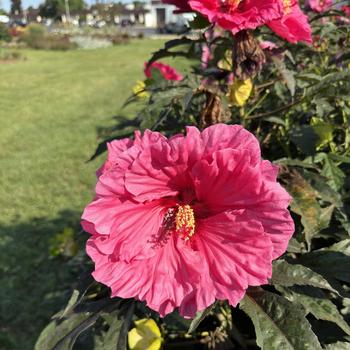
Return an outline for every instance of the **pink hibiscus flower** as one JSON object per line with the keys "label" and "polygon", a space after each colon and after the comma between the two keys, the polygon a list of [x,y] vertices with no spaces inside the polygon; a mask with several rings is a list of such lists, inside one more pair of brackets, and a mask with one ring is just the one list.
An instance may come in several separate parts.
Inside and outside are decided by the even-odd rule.
{"label": "pink hibiscus flower", "polygon": [[347,15],[345,16],[350,16],[350,6],[347,6],[345,5],[341,7],[341,10]]}
{"label": "pink hibiscus flower", "polygon": [[308,5],[313,11],[321,13],[329,9],[333,3],[333,0],[308,0],[307,3]]}
{"label": "pink hibiscus flower", "polygon": [[274,43],[270,41],[266,40],[265,41],[261,41],[259,44],[260,48],[263,50],[274,51],[272,50],[278,49],[278,46]]}
{"label": "pink hibiscus flower", "polygon": [[144,72],[147,78],[152,78],[152,70],[155,69],[159,70],[159,71],[163,77],[167,80],[179,81],[183,79],[183,76],[179,73],[172,67],[168,65],[158,62],[153,62],[150,66],[146,61],[144,65],[145,67]]}
{"label": "pink hibiscus flower", "polygon": [[271,21],[283,17],[283,6],[281,0],[197,0],[189,0],[189,4],[193,10],[197,11],[208,18],[209,21],[218,25],[227,30],[229,30],[234,34],[241,30],[254,29]]}
{"label": "pink hibiscus flower", "polygon": [[194,127],[187,127],[187,136],[179,134],[168,139],[160,134],[146,130],[143,136],[137,131],[134,141],[127,139],[114,141],[110,144],[107,164],[101,169],[96,188],[96,198],[85,208],[82,218],[82,227],[92,235],[87,242],[87,253],[95,263],[94,279],[111,288],[111,295],[126,298],[135,298],[142,301],[163,316],[178,308],[183,317],[193,317],[196,311],[204,309],[216,300],[228,300],[234,307],[240,301],[248,287],[266,284],[271,276],[272,261],[285,252],[288,242],[294,231],[294,225],[287,208],[291,198],[276,180],[278,169],[268,161],[261,160],[259,143],[253,135],[238,125],[217,124],[201,132]]}
{"label": "pink hibiscus flower", "polygon": [[273,31],[278,35],[288,41],[292,43],[303,42],[310,43],[312,42],[311,29],[310,25],[309,25],[307,16],[302,12],[296,0],[283,0],[284,12],[284,16],[280,19],[274,20],[268,23],[269,28]]}

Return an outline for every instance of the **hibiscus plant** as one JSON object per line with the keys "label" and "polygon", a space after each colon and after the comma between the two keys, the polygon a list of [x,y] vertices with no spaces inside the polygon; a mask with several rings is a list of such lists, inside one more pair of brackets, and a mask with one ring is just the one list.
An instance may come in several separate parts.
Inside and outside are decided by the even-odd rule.
{"label": "hibiscus plant", "polygon": [[[192,35],[170,40],[144,64],[145,80],[138,82],[126,104],[135,104],[140,108],[135,118],[129,118],[101,131],[105,138],[98,146],[92,159],[107,151],[107,159],[97,173],[96,196],[83,212],[81,222],[86,238],[86,256],[78,261],[82,274],[65,309],[55,315],[38,339],[36,349],[219,349],[333,350],[350,349],[350,69],[350,34],[348,8],[330,1],[313,0],[302,4],[294,0],[165,0],[182,12],[195,12]],[[186,70],[181,72],[166,64],[172,58],[185,61]]]}

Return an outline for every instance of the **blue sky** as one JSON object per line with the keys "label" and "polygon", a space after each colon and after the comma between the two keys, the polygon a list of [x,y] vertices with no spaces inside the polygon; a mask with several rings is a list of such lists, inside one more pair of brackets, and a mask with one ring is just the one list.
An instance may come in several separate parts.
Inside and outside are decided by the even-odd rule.
{"label": "blue sky", "polygon": [[[45,0],[22,0],[22,4],[23,8],[26,8],[30,6],[34,6],[35,7],[41,3],[45,2],[43,1]],[[0,0],[0,8],[4,8],[7,12],[9,10],[10,6],[10,0]],[[85,2],[89,4],[97,2],[94,0],[85,0]],[[126,3],[131,2],[131,0],[121,0],[121,1]]]}

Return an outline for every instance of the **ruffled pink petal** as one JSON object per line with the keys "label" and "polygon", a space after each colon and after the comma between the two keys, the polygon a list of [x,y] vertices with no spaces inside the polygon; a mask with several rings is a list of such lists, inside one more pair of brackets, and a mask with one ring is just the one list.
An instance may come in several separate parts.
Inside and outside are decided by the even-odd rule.
{"label": "ruffled pink petal", "polygon": [[258,201],[262,180],[260,165],[251,166],[250,153],[246,150],[225,149],[217,151],[213,154],[213,160],[209,162],[205,159],[197,162],[191,172],[196,192],[196,196],[197,200],[210,210],[210,213],[216,213],[227,210],[246,208],[247,203],[254,203]]}
{"label": "ruffled pink petal", "polygon": [[265,234],[262,225],[257,221],[250,218],[245,215],[244,211],[235,211],[233,212],[226,212],[204,219],[198,221],[194,242],[196,248],[201,254],[203,258],[203,263],[207,265],[207,275],[204,275],[199,294],[203,290],[212,290],[216,299],[228,299],[231,305],[236,306],[244,294],[248,286],[254,286],[266,284],[271,276],[272,270],[271,264],[272,258],[272,246],[268,235]]}
{"label": "ruffled pink petal", "polygon": [[[84,229],[95,235],[98,234],[96,238],[95,244],[102,254],[113,253],[121,260],[128,262],[133,259],[142,260],[154,255],[157,242],[165,213],[169,206],[175,204],[171,202],[158,201],[142,204],[129,201],[119,202],[113,199],[106,198],[104,199],[98,199],[90,204],[85,210],[82,217],[83,221],[82,224]],[[106,238],[99,236],[106,235]]]}
{"label": "ruffled pink petal", "polygon": [[280,19],[271,21],[272,22],[266,23],[271,30],[284,39],[292,43],[303,42],[308,43],[312,42],[311,28],[308,22],[308,18],[301,10],[298,4],[296,3],[291,7],[291,12],[287,14]]}
{"label": "ruffled pink petal", "polygon": [[220,0],[190,0],[189,4],[192,8],[208,18],[210,22],[217,24],[223,28],[230,31],[234,34],[242,30],[253,29],[275,19],[281,18],[283,14],[283,7],[280,0],[242,0],[236,8],[229,9],[230,5],[224,6]]}
{"label": "ruffled pink petal", "polygon": [[133,141],[129,138],[125,138],[123,139],[118,140],[114,140],[111,142],[107,143],[108,157],[105,163],[98,169],[96,174],[97,178],[110,169],[113,165],[117,163],[118,157],[125,151],[133,145]]}
{"label": "ruffled pink petal", "polygon": [[263,175],[265,179],[262,183],[261,194],[261,198],[254,204],[246,207],[246,214],[254,220],[258,220],[263,226],[265,231],[269,236],[273,245],[273,250],[272,257],[275,259],[282,255],[286,251],[289,241],[293,234],[295,229],[293,220],[288,209],[287,209],[292,198],[280,184],[276,182],[276,178],[278,171],[278,167],[265,160],[262,165],[263,171]]}
{"label": "ruffled pink petal", "polygon": [[258,141],[253,134],[249,132],[239,125],[216,124],[205,129],[201,134],[202,138],[203,146],[203,157],[207,157],[207,156],[212,154],[216,151],[229,148],[237,150],[246,149],[250,154],[251,164],[256,164],[260,161],[261,157],[260,150],[260,146]]}
{"label": "ruffled pink petal", "polygon": [[108,198],[98,198],[89,204],[84,210],[82,217],[82,225],[84,230],[92,234],[97,233],[101,235],[110,235],[112,231],[117,215],[117,211],[115,210],[121,203],[119,199],[112,197]]}
{"label": "ruffled pink petal", "polygon": [[[179,307],[186,296],[192,293],[196,284],[198,284],[203,269],[199,254],[191,249],[182,239],[175,235],[170,235],[166,243],[156,250],[156,255],[149,259],[141,261],[135,260],[128,263],[124,262],[105,256],[101,258],[101,253],[96,246],[94,240],[90,239],[87,246],[87,251],[89,255],[95,262],[95,271],[93,275],[96,280],[110,287],[112,291],[112,296],[116,296],[124,298],[135,298],[146,302],[149,307],[158,312],[162,317],[171,312],[177,307]],[[193,317],[194,313],[193,310],[183,309],[183,315]]]}
{"label": "ruffled pink petal", "polygon": [[126,188],[133,196],[136,200],[140,202],[157,199],[169,196],[176,196],[180,190],[186,187],[189,180],[186,170],[187,170],[187,164],[178,164],[178,159],[172,158],[170,144],[164,143],[162,147],[144,149],[132,165],[125,175],[125,184]]}

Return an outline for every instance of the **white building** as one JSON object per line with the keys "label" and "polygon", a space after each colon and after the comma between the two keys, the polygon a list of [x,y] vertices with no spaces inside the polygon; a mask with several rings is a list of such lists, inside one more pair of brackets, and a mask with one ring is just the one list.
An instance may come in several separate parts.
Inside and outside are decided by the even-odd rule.
{"label": "white building", "polygon": [[193,18],[193,14],[174,14],[174,10],[176,10],[176,6],[165,4],[160,0],[149,0],[147,5],[145,7],[149,12],[145,14],[145,26],[151,28],[164,28],[165,25],[172,23],[180,25],[184,25]]}

